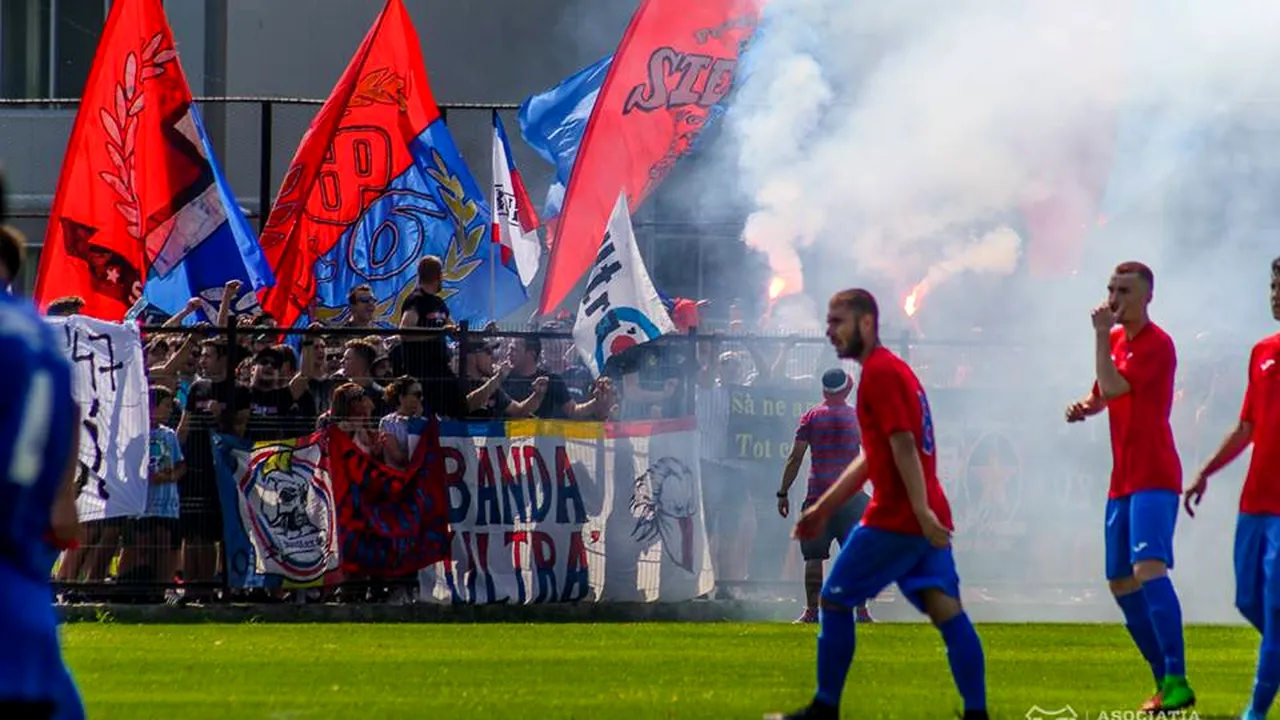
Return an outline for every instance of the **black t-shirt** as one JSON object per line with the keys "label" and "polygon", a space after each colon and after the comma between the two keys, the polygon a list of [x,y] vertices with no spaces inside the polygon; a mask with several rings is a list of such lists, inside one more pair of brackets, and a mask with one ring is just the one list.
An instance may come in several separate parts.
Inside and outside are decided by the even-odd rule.
{"label": "black t-shirt", "polygon": [[594,378],[589,368],[579,362],[567,369],[562,377],[565,383],[570,396],[576,403],[584,403],[589,400],[591,388]]}
{"label": "black t-shirt", "polygon": [[534,413],[535,417],[546,419],[569,419],[568,414],[564,412],[565,405],[574,399],[565,381],[561,376],[542,367],[538,367],[533,375],[525,376],[509,375],[504,382],[502,388],[509,397],[520,403],[532,395],[534,381],[539,377],[548,377],[548,387],[541,403]]}
{"label": "black t-shirt", "polygon": [[[481,408],[469,411],[467,417],[471,419],[495,419],[504,417],[506,410],[513,401],[500,385],[490,396],[487,403]],[[469,392],[473,392],[487,383],[488,379],[469,379],[468,384]]]}
{"label": "black t-shirt", "polygon": [[[675,380],[677,384],[674,393],[660,404],[662,418],[680,418],[694,413],[687,379],[694,367],[689,358],[690,344],[683,342],[664,342],[660,340],[633,347],[620,355],[610,358],[606,365],[606,371],[613,379],[616,387],[624,387],[622,376],[637,373],[640,387],[651,392],[664,392],[667,380]],[[649,419],[651,405],[626,401],[624,390],[623,415],[625,419]]]}
{"label": "black t-shirt", "polygon": [[226,403],[228,395],[234,392],[234,385],[226,380],[216,383],[206,378],[194,380],[188,391],[186,405],[188,433],[183,452],[189,470],[179,482],[180,503],[183,513],[213,511],[218,510],[217,484],[210,430],[230,431],[230,427],[224,424],[227,415],[215,416],[209,407],[212,402]]}
{"label": "black t-shirt", "polygon": [[239,412],[247,409],[250,413],[246,436],[253,441],[284,440],[306,435],[314,424],[314,420],[307,421],[294,411],[298,404],[289,387],[265,390],[239,385],[236,390],[235,409]]}
{"label": "black t-shirt", "polygon": [[[318,416],[331,409],[332,393],[336,387],[351,381],[341,375],[337,375],[321,380],[309,380],[310,393],[323,398],[323,409],[316,407],[320,411],[307,416],[314,423]],[[368,385],[363,387],[364,393],[373,403],[373,417],[380,417],[390,412],[385,399],[385,389],[377,383],[371,381]],[[316,405],[320,404],[317,400]]]}
{"label": "black t-shirt", "polygon": [[[406,373],[422,380],[453,376],[449,367],[450,353],[443,337],[415,338],[405,336],[400,344],[393,353],[393,366],[398,356],[400,363],[396,368],[396,373]],[[412,310],[418,315],[417,328],[444,328],[451,318],[447,304],[437,295],[425,292],[419,288],[411,292],[402,305],[401,315]]]}

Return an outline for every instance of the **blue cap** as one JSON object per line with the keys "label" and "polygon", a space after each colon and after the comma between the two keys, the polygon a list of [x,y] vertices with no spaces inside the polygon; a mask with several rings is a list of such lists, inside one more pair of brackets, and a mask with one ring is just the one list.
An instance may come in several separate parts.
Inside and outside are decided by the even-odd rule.
{"label": "blue cap", "polygon": [[847,373],[842,369],[837,368],[826,371],[822,377],[822,386],[825,393],[832,394],[840,392],[848,388],[851,384],[851,380]]}

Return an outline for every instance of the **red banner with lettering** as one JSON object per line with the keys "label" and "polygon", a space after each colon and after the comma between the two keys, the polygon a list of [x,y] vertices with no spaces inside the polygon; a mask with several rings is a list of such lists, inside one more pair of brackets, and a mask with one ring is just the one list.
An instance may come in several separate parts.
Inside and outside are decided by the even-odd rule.
{"label": "red banner with lettering", "polygon": [[667,175],[676,162],[688,152],[714,109],[731,91],[741,51],[756,29],[763,0],[707,0],[695,3],[678,0],[645,0],[636,12],[618,48],[585,131],[556,227],[541,302],[541,313],[547,313],[561,303],[592,264],[618,194],[625,190],[632,213]]}

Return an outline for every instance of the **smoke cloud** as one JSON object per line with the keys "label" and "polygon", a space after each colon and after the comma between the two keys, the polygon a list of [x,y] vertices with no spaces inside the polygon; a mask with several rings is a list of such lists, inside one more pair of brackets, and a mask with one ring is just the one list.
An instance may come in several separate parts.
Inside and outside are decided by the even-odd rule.
{"label": "smoke cloud", "polygon": [[[1250,340],[1273,330],[1265,302],[1268,264],[1277,251],[1280,114],[1274,101],[1280,98],[1280,3],[1266,0],[1135,2],[1084,0],[1074,2],[771,0],[727,120],[738,158],[733,172],[752,209],[742,238],[764,254],[790,293],[831,268],[847,268],[847,283],[877,288],[890,326],[908,322],[893,311],[917,288],[917,322],[930,326],[929,338],[965,339],[967,346],[915,347],[910,360],[930,388],[979,387],[1000,390],[935,404],[939,438],[964,436],[958,456],[940,456],[944,474],[970,479],[948,490],[956,503],[985,509],[958,519],[963,533],[986,535],[960,548],[962,569],[1013,584],[1053,582],[1053,576],[1001,575],[1006,558],[985,541],[1007,534],[1028,554],[1049,543],[1038,563],[1069,565],[1085,557],[1102,596],[1102,509],[1110,466],[1105,415],[1070,429],[1060,421],[1065,403],[1086,391],[1094,375],[1088,309],[1103,298],[1110,268],[1122,260],[1144,260],[1158,276],[1153,315],[1179,342],[1179,395],[1175,420],[1185,473],[1189,478],[1231,423],[1238,406]],[[1237,483],[1224,481],[1195,522],[1179,523],[1179,569],[1197,579],[1186,600],[1189,619],[1236,621],[1230,598],[1230,539]],[[1028,419],[1042,442],[1017,446],[1014,486],[1000,490],[1000,472],[976,470],[971,434],[1008,416]],[[1023,210],[1057,198],[1076,210],[1065,238],[1049,241],[1023,220]],[[1027,277],[1025,257],[1074,234],[1084,239],[1082,252],[1058,255],[1052,278]],[[989,339],[1001,333],[1017,351]],[[1243,461],[1224,475],[1241,477]],[[973,343],[978,324],[988,340]]]}

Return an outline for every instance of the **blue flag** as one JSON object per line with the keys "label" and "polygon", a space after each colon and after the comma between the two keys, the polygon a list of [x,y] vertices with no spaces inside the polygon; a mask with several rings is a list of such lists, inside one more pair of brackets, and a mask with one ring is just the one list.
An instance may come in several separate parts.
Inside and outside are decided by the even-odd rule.
{"label": "blue flag", "polygon": [[[240,280],[243,285],[235,308],[242,312],[257,304],[257,290],[275,285],[275,279],[259,244],[256,234],[237,203],[216,158],[197,108],[192,103],[189,116],[209,184],[199,195],[189,199],[171,219],[148,235],[148,252],[158,247],[149,269],[143,296],[150,306],[168,315],[181,311],[194,296],[204,300],[202,312],[211,320],[220,301],[224,285],[230,280]],[[164,233],[168,235],[162,245],[154,236]]]}
{"label": "blue flag", "polygon": [[565,192],[588,121],[613,59],[609,56],[576,73],[553,88],[525,100],[519,111],[518,120],[522,134],[528,144],[546,161],[556,166],[556,178],[549,190],[543,215],[544,222],[559,215]]}

